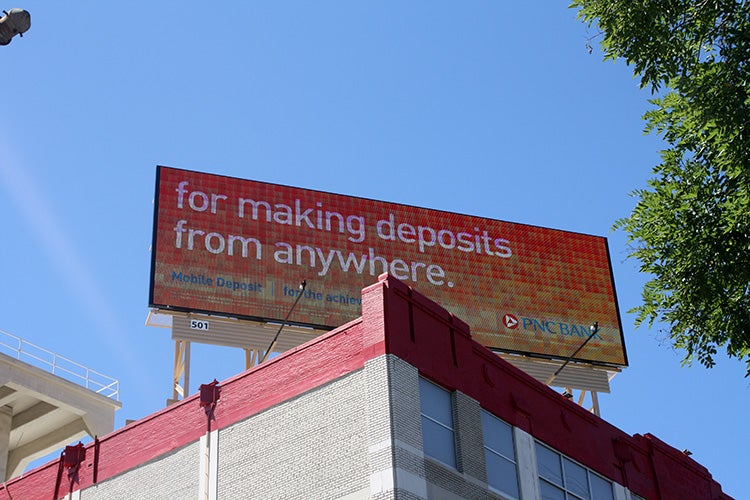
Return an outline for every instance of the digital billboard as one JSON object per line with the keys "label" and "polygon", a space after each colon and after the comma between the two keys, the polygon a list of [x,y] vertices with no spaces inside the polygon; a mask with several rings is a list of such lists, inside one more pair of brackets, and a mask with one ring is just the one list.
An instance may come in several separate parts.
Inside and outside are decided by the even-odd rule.
{"label": "digital billboard", "polygon": [[439,303],[470,325],[473,338],[491,349],[555,358],[568,358],[589,336],[589,325],[598,322],[599,331],[575,358],[592,363],[623,366],[627,363],[606,238],[293,187],[159,166],[157,172],[150,296],[151,307],[278,321],[285,318],[300,291],[299,284],[305,279],[307,286],[289,321],[298,324],[334,328],[361,315],[361,289],[375,282],[385,271]]}

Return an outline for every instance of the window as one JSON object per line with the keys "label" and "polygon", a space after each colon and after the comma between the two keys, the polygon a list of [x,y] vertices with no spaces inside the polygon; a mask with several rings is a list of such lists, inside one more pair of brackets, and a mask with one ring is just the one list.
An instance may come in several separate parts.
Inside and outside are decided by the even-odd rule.
{"label": "window", "polygon": [[519,491],[516,462],[512,430],[511,426],[486,411],[482,409],[481,414],[482,430],[484,441],[485,458],[488,484],[493,489],[510,498],[517,499],[519,495]]}
{"label": "window", "polygon": [[423,445],[424,454],[454,468],[457,467],[456,458],[451,393],[420,377],[419,383]]}
{"label": "window", "polygon": [[590,470],[576,463],[564,456],[537,442],[536,447],[536,457],[542,497],[543,500],[566,500],[570,499],[597,500],[614,500],[614,496],[611,482],[599,476]]}

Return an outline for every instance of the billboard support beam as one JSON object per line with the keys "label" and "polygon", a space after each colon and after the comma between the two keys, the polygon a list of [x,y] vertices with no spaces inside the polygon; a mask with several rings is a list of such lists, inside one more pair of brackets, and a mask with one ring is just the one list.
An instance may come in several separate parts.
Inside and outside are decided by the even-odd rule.
{"label": "billboard support beam", "polygon": [[249,369],[256,365],[258,360],[258,349],[250,349],[244,348],[245,358],[245,370]]}
{"label": "billboard support beam", "polygon": [[[595,415],[600,416],[600,409],[598,399],[598,393],[595,391],[591,391],[581,390],[580,394],[577,402],[579,406],[583,407]],[[587,408],[585,405],[585,400],[587,393],[590,394],[591,400],[591,407]]]}
{"label": "billboard support beam", "polygon": [[175,339],[174,364],[172,386],[172,397],[171,402],[175,402],[186,397],[189,393],[190,355],[190,341]]}
{"label": "billboard support beam", "polygon": [[[598,399],[598,393],[595,391],[581,390],[578,398],[576,402],[580,406],[584,408],[588,411],[600,417],[600,409]],[[567,399],[573,401],[574,397],[574,390],[569,387],[565,387],[561,395]],[[590,394],[591,398],[591,407],[586,409],[585,402],[586,394]]]}

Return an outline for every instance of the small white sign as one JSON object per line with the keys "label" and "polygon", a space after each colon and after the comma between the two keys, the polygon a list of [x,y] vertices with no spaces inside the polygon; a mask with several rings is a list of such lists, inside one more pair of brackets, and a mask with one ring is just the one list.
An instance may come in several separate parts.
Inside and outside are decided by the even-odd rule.
{"label": "small white sign", "polygon": [[195,330],[208,331],[209,329],[209,322],[204,320],[191,319],[190,322],[190,328]]}

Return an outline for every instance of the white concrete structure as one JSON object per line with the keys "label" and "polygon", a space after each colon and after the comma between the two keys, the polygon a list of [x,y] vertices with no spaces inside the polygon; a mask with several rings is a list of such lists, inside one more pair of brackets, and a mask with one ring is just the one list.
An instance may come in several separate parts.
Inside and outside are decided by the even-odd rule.
{"label": "white concrete structure", "polygon": [[[39,360],[44,369],[0,352],[0,477],[5,480],[21,474],[29,463],[85,436],[101,436],[112,431],[114,427],[114,412],[121,407],[121,403],[109,396],[116,395],[116,390],[110,386],[104,395],[50,372],[55,370],[75,374],[53,362],[49,363],[35,355],[32,360]],[[19,358],[29,352],[21,349],[20,345],[36,347],[31,344],[19,342],[15,348],[4,343],[0,344]],[[83,375],[82,384],[90,379]],[[21,340],[3,332],[9,338]],[[55,355],[54,359],[68,361]]]}

